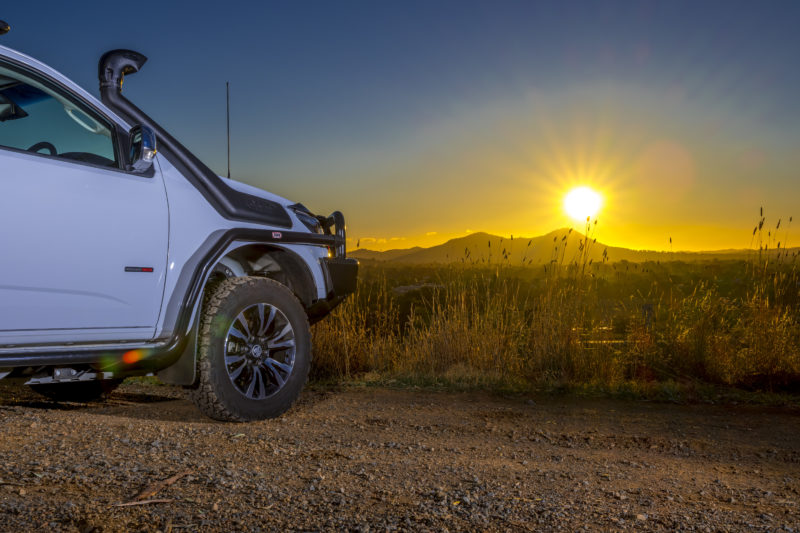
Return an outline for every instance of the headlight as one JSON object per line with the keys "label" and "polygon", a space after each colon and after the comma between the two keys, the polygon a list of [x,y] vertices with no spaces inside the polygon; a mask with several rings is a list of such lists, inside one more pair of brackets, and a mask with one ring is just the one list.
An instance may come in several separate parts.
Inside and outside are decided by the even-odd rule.
{"label": "headlight", "polygon": [[295,210],[295,213],[298,218],[311,232],[319,234],[324,234],[324,231],[320,223],[317,218],[305,212]]}

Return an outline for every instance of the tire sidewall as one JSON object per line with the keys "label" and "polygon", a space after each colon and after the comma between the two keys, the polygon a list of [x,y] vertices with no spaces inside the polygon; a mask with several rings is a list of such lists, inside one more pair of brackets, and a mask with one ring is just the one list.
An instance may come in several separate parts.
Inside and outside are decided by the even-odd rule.
{"label": "tire sidewall", "polygon": [[[309,327],[305,311],[294,295],[285,287],[271,280],[256,280],[252,283],[240,285],[233,289],[220,305],[213,317],[207,317],[212,321],[209,333],[207,356],[210,369],[208,378],[218,398],[229,411],[241,420],[252,420],[275,417],[286,411],[299,395],[306,381],[310,366],[311,343]],[[259,303],[274,305],[286,318],[292,326],[295,337],[295,359],[292,371],[283,387],[271,396],[260,400],[250,399],[237,390],[230,378],[224,360],[226,334],[236,316],[250,306]]]}

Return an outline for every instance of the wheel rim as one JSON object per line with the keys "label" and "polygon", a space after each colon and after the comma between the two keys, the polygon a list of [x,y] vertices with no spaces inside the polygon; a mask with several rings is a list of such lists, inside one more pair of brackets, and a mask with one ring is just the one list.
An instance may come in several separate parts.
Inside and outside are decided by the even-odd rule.
{"label": "wheel rim", "polygon": [[236,316],[227,331],[224,349],[224,361],[228,376],[235,388],[245,397],[255,400],[262,400],[275,394],[282,389],[288,380],[294,368],[296,348],[294,331],[290,322],[278,308],[270,304],[260,303],[249,306]]}

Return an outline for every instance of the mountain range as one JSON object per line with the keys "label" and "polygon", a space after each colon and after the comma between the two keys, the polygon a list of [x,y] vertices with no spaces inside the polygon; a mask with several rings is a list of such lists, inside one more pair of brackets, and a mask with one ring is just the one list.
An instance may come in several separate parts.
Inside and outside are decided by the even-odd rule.
{"label": "mountain range", "polygon": [[677,252],[636,250],[619,247],[608,246],[591,238],[587,241],[582,233],[566,228],[562,228],[538,237],[521,237],[507,238],[480,232],[449,240],[442,244],[427,248],[418,247],[380,251],[361,249],[347,252],[349,256],[362,260],[408,264],[428,264],[461,262],[484,263],[495,263],[506,262],[511,265],[546,264],[555,260],[567,264],[580,257],[582,248],[588,242],[588,258],[595,262],[607,258],[609,262],[627,261],[634,262],[659,261],[703,261],[719,259],[744,259],[754,252],[746,249],[693,252]]}

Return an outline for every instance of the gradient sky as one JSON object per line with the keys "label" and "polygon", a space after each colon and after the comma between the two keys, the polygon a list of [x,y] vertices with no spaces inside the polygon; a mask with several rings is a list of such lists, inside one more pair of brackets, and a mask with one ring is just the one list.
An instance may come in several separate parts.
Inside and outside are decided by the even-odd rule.
{"label": "gradient sky", "polygon": [[800,246],[800,232],[786,226],[800,204],[800,1],[533,2],[420,1],[141,2],[3,2],[0,15],[13,29],[0,43],[43,60],[97,95],[96,64],[104,50],[123,47],[139,51],[151,58],[140,74],[125,81],[125,93],[218,172],[225,174],[225,81],[231,81],[232,176],[301,202],[317,212],[345,211],[350,236],[373,250],[428,245],[476,231],[533,236],[572,224],[562,210],[562,198],[571,185],[592,185],[605,195],[596,236],[606,244],[653,249],[688,250],[748,247],[761,205],[772,226],[782,217],[780,240]]}

